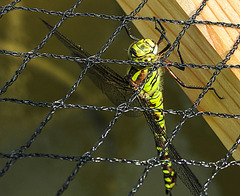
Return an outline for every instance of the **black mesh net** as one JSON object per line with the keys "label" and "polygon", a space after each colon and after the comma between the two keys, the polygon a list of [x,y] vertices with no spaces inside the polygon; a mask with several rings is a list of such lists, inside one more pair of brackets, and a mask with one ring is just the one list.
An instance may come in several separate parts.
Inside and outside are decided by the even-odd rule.
{"label": "black mesh net", "polygon": [[[1,167],[0,175],[2,179],[0,183],[2,195],[74,195],[145,195],[157,195],[166,194],[161,169],[161,162],[157,161],[153,137],[147,122],[143,115],[134,119],[122,114],[130,112],[141,113],[151,109],[139,107],[126,107],[126,103],[115,107],[99,89],[86,76],[93,65],[103,63],[124,77],[128,66],[134,62],[127,61],[127,49],[131,42],[124,29],[124,25],[130,26],[132,34],[141,37],[131,23],[135,20],[145,20],[152,24],[156,19],[152,17],[134,17],[146,5],[147,1],[142,1],[129,15],[125,15],[117,3],[109,0],[99,1],[83,1],[77,0],[66,1],[26,2],[20,1],[0,1],[1,28],[0,32],[1,54],[0,77],[1,91],[0,129],[1,139],[0,147]],[[172,87],[164,92],[164,98],[167,127],[169,138],[183,158],[173,157],[173,163],[181,165],[187,165],[194,173],[202,185],[199,194],[222,195],[233,195],[238,193],[237,188],[240,163],[230,157],[239,144],[240,138],[236,138],[236,143],[227,151],[212,132],[201,116],[205,115],[217,118],[239,119],[239,114],[228,114],[209,112],[195,112],[196,107],[221,71],[227,68],[239,68],[239,65],[225,65],[238,46],[238,39],[223,61],[216,62],[217,66],[175,63],[176,66],[186,66],[191,68],[214,69],[213,74],[204,90],[193,105],[182,92],[175,81],[168,75],[164,76],[166,86]],[[67,50],[45,26],[39,18],[43,18],[72,40],[79,44],[93,55],[88,58],[72,57]],[[221,27],[239,28],[239,24],[195,20],[196,16],[204,9],[205,1],[191,18],[186,21],[167,19],[158,19],[164,26],[168,23],[179,25],[185,24],[183,31],[187,30],[190,25],[200,24],[209,25],[217,25]],[[180,180],[180,175],[176,186],[172,192],[173,195],[185,195],[196,194]],[[107,95],[114,93],[114,88],[102,89]],[[84,63],[86,68],[80,69],[76,62]],[[154,63],[153,67],[162,67],[167,65]],[[181,39],[183,34],[180,33],[173,45]],[[170,48],[165,58],[172,52]],[[184,133],[178,132],[184,128]],[[177,100],[175,94],[179,95]]]}

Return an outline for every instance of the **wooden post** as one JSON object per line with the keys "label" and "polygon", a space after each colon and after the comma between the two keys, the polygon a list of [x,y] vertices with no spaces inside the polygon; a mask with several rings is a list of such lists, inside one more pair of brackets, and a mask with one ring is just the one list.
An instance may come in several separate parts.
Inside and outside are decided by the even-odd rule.
{"label": "wooden post", "polygon": [[[222,61],[230,50],[240,34],[238,29],[226,27],[221,27],[213,25],[192,25],[187,31],[181,40],[181,52],[185,63],[204,64],[216,65],[217,63]],[[240,73],[239,69],[226,69],[222,71],[213,84],[213,86],[224,99],[220,100],[214,93],[209,91],[205,96],[198,107],[198,111],[207,111],[219,113],[236,114],[240,114]],[[178,0],[174,1],[164,0],[149,0],[137,16],[154,17],[181,20],[185,20],[193,15],[202,3],[202,0]],[[240,6],[240,2],[236,0],[229,1],[225,0],[210,0],[206,6],[196,19],[198,20],[219,22],[240,23],[239,10]],[[222,142],[227,149],[230,149],[240,134],[240,120],[231,118],[230,119],[215,117],[203,116],[212,129]],[[185,82],[194,86],[205,86],[214,71],[215,70],[193,69],[188,68],[183,72],[173,68],[175,73]],[[158,40],[159,34],[153,27],[153,23],[144,20],[133,22],[143,37],[150,38],[154,40]],[[167,36],[172,43],[184,26],[169,23],[163,24],[167,32]],[[130,1],[126,0],[116,0],[128,15],[142,0]],[[200,91],[186,89],[182,88],[192,102],[196,100],[199,95]],[[238,49],[227,64],[240,64],[240,50]],[[233,155],[236,160],[240,160],[240,146]],[[175,53],[168,58],[172,61],[179,61]]]}

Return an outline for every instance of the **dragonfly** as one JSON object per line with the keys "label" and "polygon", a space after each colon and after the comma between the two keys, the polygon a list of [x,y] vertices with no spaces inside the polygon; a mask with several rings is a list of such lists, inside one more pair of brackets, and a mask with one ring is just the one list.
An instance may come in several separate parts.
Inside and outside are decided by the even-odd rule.
{"label": "dragonfly", "polygon": [[[178,176],[190,191],[192,195],[199,195],[202,189],[202,185],[194,174],[186,164],[178,165],[180,164],[172,164],[171,159],[178,160],[182,159],[173,144],[170,142],[166,148],[165,146],[167,139],[164,115],[161,111],[163,108],[163,103],[161,83],[162,70],[158,69],[154,71],[150,71],[149,67],[131,66],[124,78],[103,63],[96,63],[88,70],[87,75],[100,90],[108,97],[110,101],[117,105],[128,102],[129,99],[143,83],[145,83],[141,91],[136,100],[141,107],[147,108],[160,109],[157,111],[150,111],[148,110],[144,111],[144,115],[153,133],[158,154],[162,154],[160,159],[163,163],[162,169],[164,175],[166,194],[170,194],[176,182],[176,177]],[[134,40],[134,43],[129,46],[128,53],[129,59],[138,62],[154,62],[165,52],[170,48],[171,44],[165,35],[165,29],[157,20],[155,24],[155,29],[159,31],[161,35],[157,43],[150,39],[139,39],[131,35],[128,29],[125,28],[130,38]],[[92,56],[79,45],[76,44],[71,40],[60,32],[56,30],[54,34],[70,51],[74,57],[88,58]],[[166,67],[167,70],[179,84],[186,88],[199,89],[203,89],[203,87],[193,87],[185,85],[172,71],[169,67]],[[164,39],[167,41],[167,45],[158,53],[158,46]],[[42,20],[45,25],[51,30],[54,27]],[[85,64],[78,62],[81,68],[85,69]],[[178,51],[181,62],[183,62],[178,46]],[[210,88],[220,99],[214,88]],[[183,70],[185,69],[179,66],[179,69]],[[171,61],[165,60],[169,63]]]}

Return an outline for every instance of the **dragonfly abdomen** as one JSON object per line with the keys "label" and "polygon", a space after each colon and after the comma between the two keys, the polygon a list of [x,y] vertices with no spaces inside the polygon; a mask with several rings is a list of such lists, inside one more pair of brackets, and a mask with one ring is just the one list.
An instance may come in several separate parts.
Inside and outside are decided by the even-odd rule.
{"label": "dragonfly abdomen", "polygon": [[[162,83],[161,80],[162,70],[160,69],[150,72],[149,69],[139,69],[134,67],[130,67],[127,77],[131,85],[135,87],[135,88],[139,88],[147,78],[146,84],[144,86],[140,94],[140,98],[147,100],[148,106],[152,109],[156,109],[159,111],[153,111],[154,119],[159,126],[159,130],[155,130],[154,134],[155,136],[156,147],[159,154],[163,151],[164,146],[166,142],[165,136],[166,134],[166,127],[165,122],[164,115],[161,110],[163,109]],[[167,194],[170,193],[176,182],[176,174],[172,168],[172,163],[169,156],[167,147],[160,158],[164,163],[162,167],[163,171],[166,191]]]}
{"label": "dragonfly abdomen", "polygon": [[162,159],[166,162],[165,163],[163,166],[164,179],[165,183],[166,190],[166,194],[169,194],[170,192],[173,188],[175,186],[176,180],[177,175],[176,174],[172,168],[172,163],[169,158],[168,153],[164,152],[166,153],[160,158]]}

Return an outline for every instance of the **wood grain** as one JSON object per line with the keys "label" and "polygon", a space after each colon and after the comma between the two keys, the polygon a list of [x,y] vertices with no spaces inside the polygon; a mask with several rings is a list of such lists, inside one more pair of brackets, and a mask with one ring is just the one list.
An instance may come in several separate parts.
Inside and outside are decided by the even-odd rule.
{"label": "wood grain", "polygon": [[[187,31],[181,40],[181,52],[185,63],[206,64],[215,65],[223,60],[239,36],[239,30],[232,28],[213,25],[192,25]],[[207,111],[219,113],[236,114],[240,114],[240,74],[239,69],[226,69],[222,71],[213,84],[213,86],[224,99],[222,100],[218,99],[214,93],[209,91],[205,96],[198,107],[198,111]],[[137,16],[152,17],[181,20],[185,20],[193,15],[201,4],[203,0],[178,0],[174,1],[164,0],[149,0]],[[240,1],[234,0],[210,0],[204,9],[196,19],[198,20],[219,22],[240,23],[239,11],[240,9]],[[230,149],[240,134],[240,121],[237,119],[230,119],[215,117],[203,116],[212,129],[227,149]],[[186,68],[186,71],[182,72],[173,68],[175,73],[186,83],[197,86],[204,86],[208,82],[214,71],[215,70],[194,69]],[[143,36],[154,40],[158,40],[159,34],[154,28],[154,23],[145,21],[133,21],[136,27]],[[167,32],[167,36],[172,44],[184,26],[167,23],[163,23]],[[122,9],[128,14],[140,4],[141,0],[130,1],[126,0],[117,0]],[[183,89],[192,102],[196,100],[201,91],[185,89]],[[240,64],[240,50],[238,49],[227,64]],[[240,160],[240,146],[233,155],[236,160]],[[172,61],[178,61],[176,53],[172,53],[168,59]]]}

